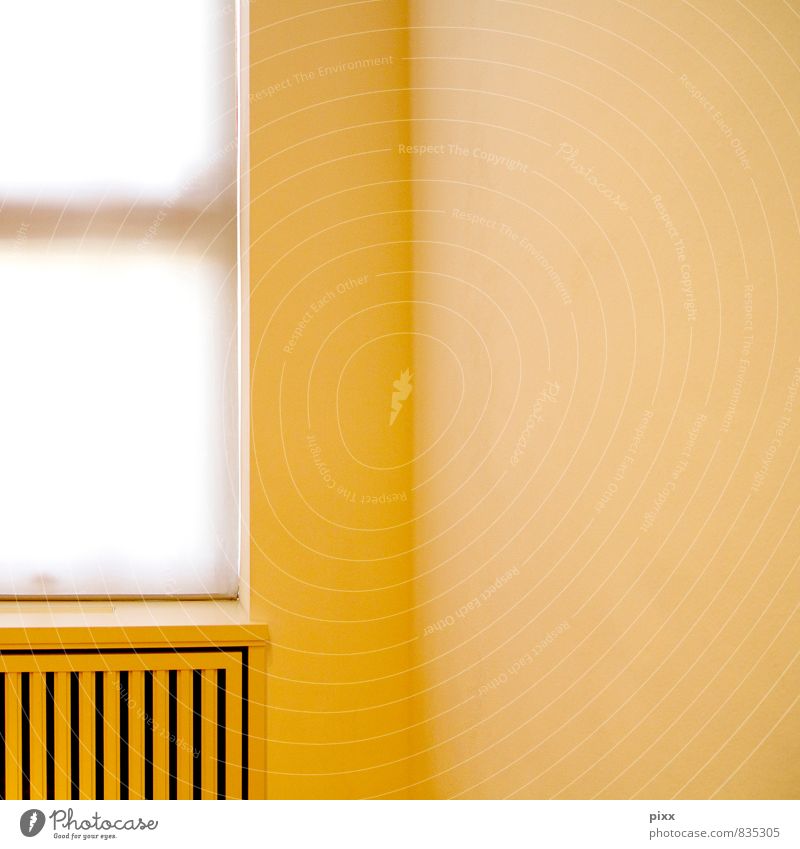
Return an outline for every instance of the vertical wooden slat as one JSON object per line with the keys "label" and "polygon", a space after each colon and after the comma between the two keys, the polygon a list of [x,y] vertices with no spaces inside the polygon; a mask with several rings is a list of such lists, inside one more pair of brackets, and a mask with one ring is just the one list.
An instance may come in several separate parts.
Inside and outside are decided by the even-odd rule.
{"label": "vertical wooden slat", "polygon": [[178,799],[192,799],[193,793],[193,754],[194,746],[192,732],[193,714],[192,675],[191,671],[179,670],[177,676],[178,680],[177,691],[177,760],[178,764],[177,775],[177,781]]}
{"label": "vertical wooden slat", "polygon": [[30,672],[30,800],[45,800],[47,796],[46,779],[46,690],[44,673]]}
{"label": "vertical wooden slat", "polygon": [[80,730],[79,751],[79,796],[81,800],[90,800],[96,797],[96,764],[95,741],[96,712],[95,703],[95,672],[79,672],[79,726]]}
{"label": "vertical wooden slat", "polygon": [[202,670],[201,699],[202,725],[201,740],[202,763],[201,767],[202,773],[202,799],[216,799],[217,781],[217,670]]}
{"label": "vertical wooden slat", "polygon": [[249,700],[248,709],[249,723],[248,734],[250,750],[249,763],[249,798],[256,800],[266,799],[266,647],[256,646],[249,649]]}
{"label": "vertical wooden slat", "polygon": [[120,680],[118,672],[105,672],[103,676],[104,688],[103,710],[104,716],[104,751],[103,755],[104,783],[104,799],[111,800],[118,800],[120,796],[119,763],[120,739],[119,735],[120,715]]}
{"label": "vertical wooden slat", "polygon": [[168,800],[169,758],[169,726],[168,703],[169,671],[156,671],[153,675],[153,715],[152,719],[153,735],[153,800]]}
{"label": "vertical wooden slat", "polygon": [[70,728],[70,672],[54,672],[54,753],[55,775],[55,800],[68,800],[71,796]]}
{"label": "vertical wooden slat", "polygon": [[6,749],[5,755],[6,761],[6,800],[20,800],[22,796],[21,730],[21,673],[6,673],[5,733]]}
{"label": "vertical wooden slat", "polygon": [[130,671],[129,675],[128,698],[129,733],[129,799],[144,799],[144,765],[145,761],[144,744],[144,671]]}
{"label": "vertical wooden slat", "polygon": [[226,799],[242,799],[242,670],[239,664],[227,670],[226,675],[225,713],[227,729],[226,736]]}

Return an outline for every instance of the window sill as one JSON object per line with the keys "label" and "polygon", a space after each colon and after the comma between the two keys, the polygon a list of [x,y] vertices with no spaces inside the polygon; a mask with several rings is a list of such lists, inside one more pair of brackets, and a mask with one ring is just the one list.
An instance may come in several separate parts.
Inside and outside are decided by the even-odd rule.
{"label": "window sill", "polygon": [[[0,601],[0,629],[105,628],[120,628],[145,627],[154,628],[183,626],[187,627],[246,626],[251,622],[247,609],[241,600],[174,600],[170,600],[56,601]],[[0,643],[7,644],[6,634],[1,634]]]}

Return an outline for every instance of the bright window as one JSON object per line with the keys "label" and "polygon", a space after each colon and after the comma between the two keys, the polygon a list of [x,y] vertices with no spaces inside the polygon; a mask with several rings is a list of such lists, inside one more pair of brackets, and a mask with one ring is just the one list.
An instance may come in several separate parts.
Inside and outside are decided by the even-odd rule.
{"label": "bright window", "polygon": [[0,0],[0,102],[4,123],[0,147],[0,596],[234,596],[237,591],[239,556],[240,431],[237,86],[237,31],[233,4],[227,0]]}

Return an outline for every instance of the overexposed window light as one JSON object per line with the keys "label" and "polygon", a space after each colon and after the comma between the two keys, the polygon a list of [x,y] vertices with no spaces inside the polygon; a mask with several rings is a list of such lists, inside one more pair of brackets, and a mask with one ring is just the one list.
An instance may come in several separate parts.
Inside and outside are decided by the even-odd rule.
{"label": "overexposed window light", "polygon": [[0,90],[4,119],[0,155],[0,597],[231,597],[237,594],[239,562],[240,431],[237,194],[236,28],[231,0],[0,0]]}
{"label": "overexposed window light", "polygon": [[211,161],[232,119],[234,77],[230,67],[224,68],[225,44],[231,37],[224,29],[220,2],[201,0],[0,0],[0,86],[4,119],[0,142],[0,192],[5,196],[43,198],[72,193],[74,199],[105,197],[109,191],[135,197],[165,198],[201,175]]}

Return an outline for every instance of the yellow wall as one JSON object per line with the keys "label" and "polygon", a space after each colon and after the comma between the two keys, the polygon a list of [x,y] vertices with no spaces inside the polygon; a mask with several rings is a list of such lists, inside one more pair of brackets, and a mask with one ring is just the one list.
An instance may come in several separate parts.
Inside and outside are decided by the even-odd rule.
{"label": "yellow wall", "polygon": [[798,150],[800,30],[797,3],[625,3],[558,0],[549,3],[419,0],[412,4],[413,142],[435,147],[415,157],[415,224],[417,531],[415,646],[417,710],[425,719],[413,744],[426,754],[411,793],[440,797],[796,797],[800,790],[797,541],[800,349],[797,344],[800,178]]}
{"label": "yellow wall", "polygon": [[[797,795],[798,590],[795,462],[800,440],[797,406],[797,223],[798,17],[787,4],[752,4],[753,11],[718,0],[687,4],[555,1],[545,5],[479,0],[421,0],[406,2],[256,1],[251,8],[252,560],[256,616],[270,625],[268,792],[271,797],[457,796],[584,797],[783,797]],[[388,418],[392,384],[407,367],[413,371],[413,393],[392,426]],[[433,147],[418,153],[399,152],[409,142]],[[370,59],[369,67],[317,69]]]}
{"label": "yellow wall", "polygon": [[[407,138],[406,37],[404,2],[331,4],[330,0],[260,0],[250,5],[251,309],[252,450],[251,461],[253,615],[270,625],[268,788],[269,797],[359,797],[395,793],[407,784],[410,560],[410,413],[406,408],[389,427],[392,384],[411,363],[408,163],[395,155],[396,146]],[[370,60],[351,70],[342,64]]]}

